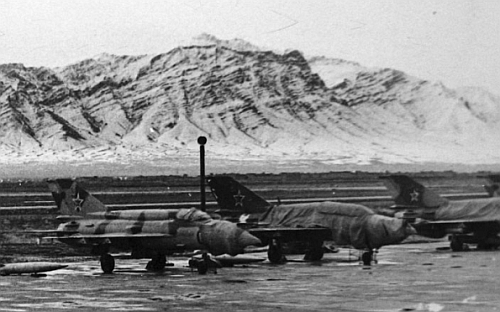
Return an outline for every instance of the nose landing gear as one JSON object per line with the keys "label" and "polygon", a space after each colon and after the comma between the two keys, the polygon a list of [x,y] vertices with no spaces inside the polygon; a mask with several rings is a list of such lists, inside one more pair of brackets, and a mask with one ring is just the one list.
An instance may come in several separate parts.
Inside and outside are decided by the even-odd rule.
{"label": "nose landing gear", "polygon": [[207,273],[209,269],[213,270],[214,274],[217,274],[217,268],[221,268],[222,266],[219,262],[211,257],[207,253],[203,253],[202,258],[193,258],[189,260],[188,264],[191,269],[191,270],[196,269],[200,275],[203,275]]}

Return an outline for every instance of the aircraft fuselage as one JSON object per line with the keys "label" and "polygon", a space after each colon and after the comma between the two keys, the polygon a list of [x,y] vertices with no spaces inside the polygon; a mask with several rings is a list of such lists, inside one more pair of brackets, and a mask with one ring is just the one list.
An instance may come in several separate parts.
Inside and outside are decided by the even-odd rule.
{"label": "aircraft fuselage", "polygon": [[[180,251],[202,249],[206,247],[201,242],[201,237],[200,226],[193,224],[194,223],[175,219],[163,221],[101,220],[97,219],[90,219],[67,222],[60,225],[58,230],[62,232],[74,231],[77,234],[67,235],[62,234],[58,236],[59,240],[70,245],[78,246],[108,245],[113,249],[125,251],[131,250],[136,251],[153,250],[165,254],[170,254]],[[150,257],[147,253],[144,257]],[[112,236],[116,233],[116,237]]]}

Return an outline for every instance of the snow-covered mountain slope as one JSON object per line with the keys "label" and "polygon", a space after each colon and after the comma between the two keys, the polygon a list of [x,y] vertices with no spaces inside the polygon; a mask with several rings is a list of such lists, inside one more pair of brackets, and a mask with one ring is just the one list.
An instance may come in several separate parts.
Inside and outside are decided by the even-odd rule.
{"label": "snow-covered mountain slope", "polygon": [[307,59],[297,50],[281,54],[262,50],[241,40],[225,41],[203,34],[190,45],[182,46],[160,55],[120,56],[105,54],[62,68],[27,68],[20,64],[0,64],[0,150],[2,163],[9,163],[36,159],[47,160],[107,161],[126,162],[132,159],[147,160],[159,157],[192,155],[198,151],[197,137],[204,134],[209,140],[209,149],[212,156],[220,158],[246,160],[321,161],[327,163],[343,164],[444,162],[442,163],[500,164],[500,143],[497,138],[500,133],[500,98],[481,90],[473,89],[451,90],[441,84],[422,80],[391,69],[367,68],[357,63],[322,57]]}

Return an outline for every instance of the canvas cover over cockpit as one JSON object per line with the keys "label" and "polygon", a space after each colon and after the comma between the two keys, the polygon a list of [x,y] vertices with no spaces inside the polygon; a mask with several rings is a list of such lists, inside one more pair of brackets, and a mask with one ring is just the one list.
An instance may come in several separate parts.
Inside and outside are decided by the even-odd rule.
{"label": "canvas cover over cockpit", "polygon": [[330,202],[322,202],[311,204],[294,204],[290,205],[276,206],[270,209],[260,218],[259,222],[267,224],[269,227],[278,228],[282,227],[291,228],[312,228],[319,227],[331,229],[332,239],[337,245],[348,245],[358,249],[376,249],[386,245],[399,243],[412,233],[411,226],[407,225],[404,220],[378,215],[368,208],[362,205]]}
{"label": "canvas cover over cockpit", "polygon": [[438,221],[459,220],[479,222],[483,222],[500,221],[500,198],[482,198],[482,199],[451,201],[438,208],[435,213],[435,220]]}

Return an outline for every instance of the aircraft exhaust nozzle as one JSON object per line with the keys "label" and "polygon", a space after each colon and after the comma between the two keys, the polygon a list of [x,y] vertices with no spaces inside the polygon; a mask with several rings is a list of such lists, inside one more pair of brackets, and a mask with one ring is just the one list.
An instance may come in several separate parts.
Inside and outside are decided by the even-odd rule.
{"label": "aircraft exhaust nozzle", "polygon": [[235,224],[228,221],[220,220],[213,220],[212,222],[202,225],[200,229],[200,242],[205,245],[210,253],[214,255],[228,254],[232,256],[243,253],[245,248],[252,245],[258,245],[262,243],[258,238],[252,235],[248,232],[240,228]]}

